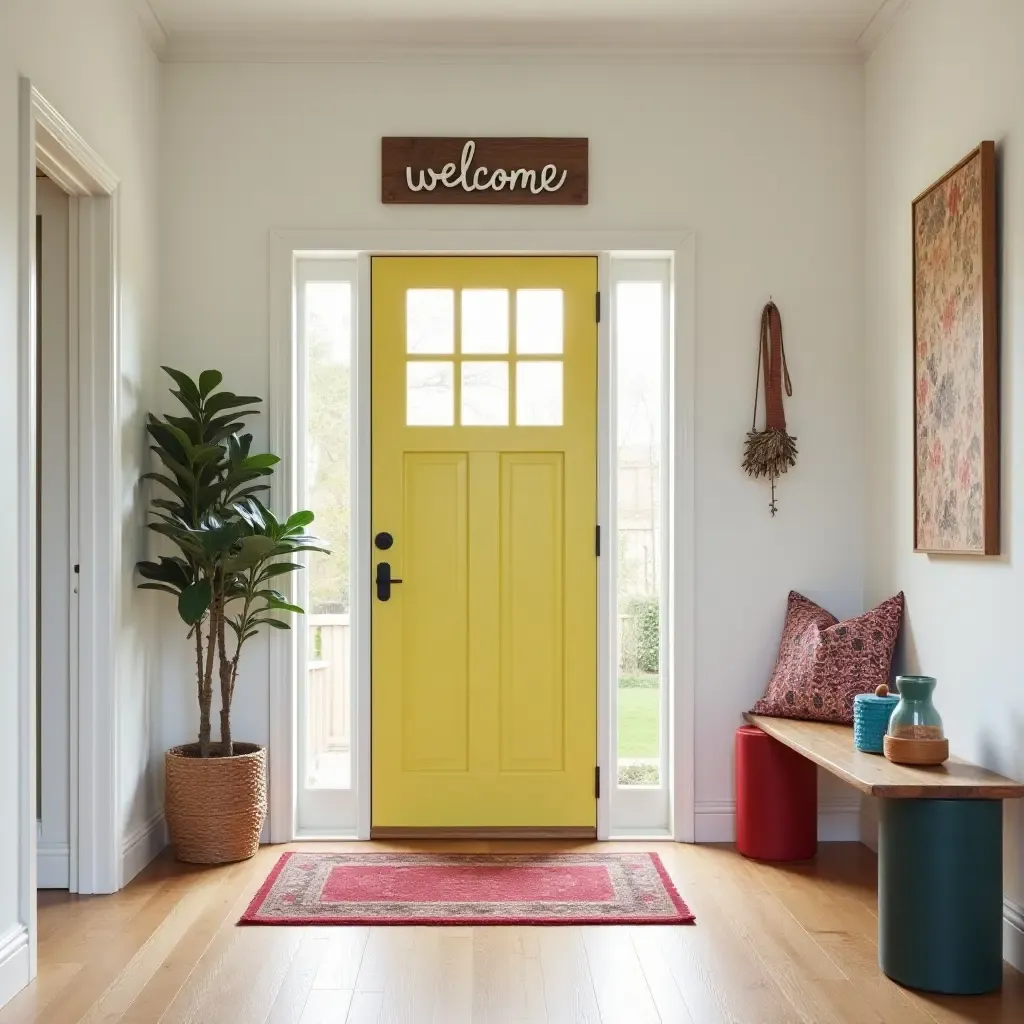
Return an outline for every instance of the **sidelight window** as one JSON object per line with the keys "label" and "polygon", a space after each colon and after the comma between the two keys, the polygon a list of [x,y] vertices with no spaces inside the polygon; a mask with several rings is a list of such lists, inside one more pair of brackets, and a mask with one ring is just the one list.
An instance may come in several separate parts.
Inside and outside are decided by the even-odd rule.
{"label": "sidelight window", "polygon": [[670,292],[669,261],[624,258],[612,260],[613,442],[612,488],[615,525],[613,606],[614,620],[614,743],[617,789],[616,826],[625,830],[667,826],[669,781],[669,702],[667,615],[669,589],[667,575],[668,448]]}
{"label": "sidelight window", "polygon": [[[306,555],[304,571],[295,574],[296,598],[307,614],[295,619],[300,684],[297,703],[299,827],[312,831],[345,818],[349,812],[339,810],[339,801],[354,808],[353,784],[355,743],[353,677],[353,622],[351,567],[353,432],[355,309],[355,263],[347,259],[300,259],[296,268],[296,337],[298,400],[297,404],[298,452],[296,483],[298,508],[316,510],[312,531],[327,541],[332,553]],[[444,351],[445,306],[435,293],[424,292],[414,300],[424,312],[419,321],[429,327],[409,344],[418,351]],[[441,364],[429,363],[434,375]]]}

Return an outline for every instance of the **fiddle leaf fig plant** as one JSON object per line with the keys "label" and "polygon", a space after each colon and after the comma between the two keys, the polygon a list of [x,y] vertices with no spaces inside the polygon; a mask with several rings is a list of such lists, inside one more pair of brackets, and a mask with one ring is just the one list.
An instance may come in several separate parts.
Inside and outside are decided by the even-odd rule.
{"label": "fiddle leaf fig plant", "polygon": [[[142,475],[160,488],[160,495],[151,499],[149,529],[173,544],[176,553],[137,563],[141,588],[171,593],[194,646],[199,713],[198,755],[233,756],[231,710],[242,648],[264,627],[287,630],[291,625],[279,615],[304,612],[272,584],[303,567],[300,562],[285,560],[308,550],[329,553],[325,543],[305,530],[315,520],[312,511],[298,511],[281,521],[258,499],[280,458],[270,453],[251,454],[252,434],[242,433],[247,418],[258,413],[259,398],[217,389],[224,378],[218,370],[204,370],[195,381],[180,370],[163,367],[177,386],[170,391],[184,409],[185,415],[148,416],[147,429],[162,470]],[[215,753],[210,736],[215,670],[220,690],[220,746]]]}

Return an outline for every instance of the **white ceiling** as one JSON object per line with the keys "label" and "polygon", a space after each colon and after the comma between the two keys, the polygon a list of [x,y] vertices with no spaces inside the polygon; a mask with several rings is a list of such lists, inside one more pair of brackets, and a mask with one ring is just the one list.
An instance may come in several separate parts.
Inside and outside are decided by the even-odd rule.
{"label": "white ceiling", "polygon": [[134,0],[155,39],[165,44],[170,56],[206,49],[211,57],[216,50],[255,46],[344,43],[351,49],[361,45],[406,48],[522,47],[634,49],[638,50],[855,52],[872,46],[907,0]]}

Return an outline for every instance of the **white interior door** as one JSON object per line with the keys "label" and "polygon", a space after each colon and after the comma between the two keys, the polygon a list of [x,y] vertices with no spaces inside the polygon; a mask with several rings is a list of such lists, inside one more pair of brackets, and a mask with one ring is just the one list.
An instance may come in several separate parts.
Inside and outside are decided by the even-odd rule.
{"label": "white interior door", "polygon": [[37,394],[38,521],[37,526],[37,647],[37,806],[38,824],[37,847],[39,888],[67,888],[69,884],[69,749],[71,578],[70,547],[69,318],[69,197],[48,178],[37,178],[38,363]]}

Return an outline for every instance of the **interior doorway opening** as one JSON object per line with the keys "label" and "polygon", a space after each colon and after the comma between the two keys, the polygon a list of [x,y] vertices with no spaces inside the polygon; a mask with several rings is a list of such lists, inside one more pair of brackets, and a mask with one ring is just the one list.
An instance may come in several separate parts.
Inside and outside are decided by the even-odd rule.
{"label": "interior doorway opening", "polygon": [[67,890],[70,883],[70,715],[72,651],[77,650],[77,610],[72,555],[77,546],[71,509],[72,483],[75,468],[72,456],[70,410],[71,357],[70,334],[70,234],[72,198],[39,168],[36,173],[36,278],[37,282],[36,353],[36,612],[37,616],[35,682],[37,709],[37,887]]}
{"label": "interior doorway opening", "polygon": [[[121,817],[117,800],[118,770],[116,638],[121,541],[121,454],[118,227],[119,181],[97,154],[26,77],[19,82],[18,213],[17,450],[15,489],[17,564],[17,709],[18,810],[10,826],[17,843],[18,924],[5,936],[4,997],[36,976],[39,886],[59,885],[77,893],[113,893],[122,882]],[[53,200],[52,225],[66,227],[67,273],[49,266],[48,254],[64,249],[63,239],[46,246],[47,197]],[[54,285],[54,309],[41,311],[44,276]],[[62,419],[46,413],[63,402]],[[59,699],[48,701],[49,678]]]}

